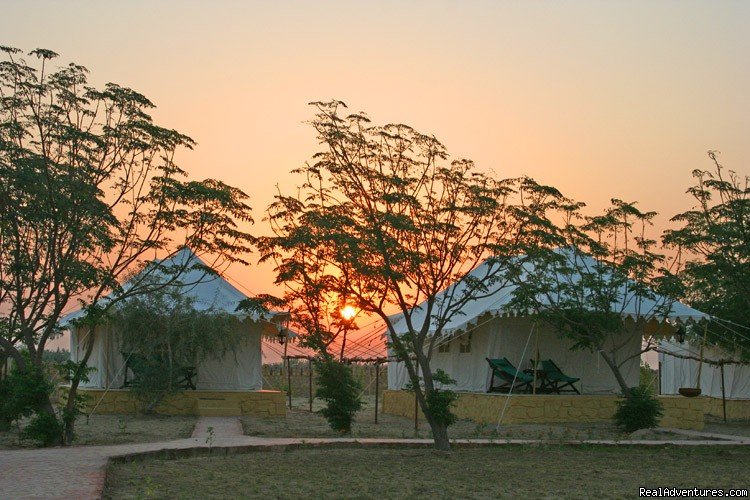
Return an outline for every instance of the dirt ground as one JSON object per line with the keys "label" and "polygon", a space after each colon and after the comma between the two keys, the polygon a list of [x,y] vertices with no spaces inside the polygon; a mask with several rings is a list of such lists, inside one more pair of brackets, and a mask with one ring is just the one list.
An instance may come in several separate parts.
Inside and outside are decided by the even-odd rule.
{"label": "dirt ground", "polygon": [[[624,440],[632,438],[627,434],[621,433],[611,422],[554,424],[530,424],[504,425],[480,424],[467,420],[460,420],[448,429],[451,438],[530,439],[540,439],[553,442],[601,439]],[[340,434],[330,429],[325,419],[316,412],[324,405],[321,400],[314,400],[313,413],[309,411],[308,399],[295,397],[291,410],[287,410],[286,419],[268,419],[248,416],[242,417],[243,427],[246,435],[265,437],[340,437]],[[366,397],[363,409],[358,412],[352,431],[352,437],[371,438],[430,438],[431,434],[428,423],[423,419],[418,422],[416,431],[414,419],[382,414],[378,414],[378,423],[374,423],[374,397]],[[632,439],[666,440],[671,439],[691,440],[691,438],[681,435],[651,431],[639,431]],[[750,421],[745,428],[750,430]],[[742,424],[738,424],[738,429],[742,429]]]}
{"label": "dirt ground", "polygon": [[[79,419],[76,424],[76,438],[73,445],[103,445],[160,441],[190,437],[198,417],[191,416],[156,416],[134,415],[98,415],[94,414],[88,419],[84,416]],[[34,442],[20,439],[18,429],[16,428],[8,432],[0,432],[0,449],[25,448],[37,446]]]}

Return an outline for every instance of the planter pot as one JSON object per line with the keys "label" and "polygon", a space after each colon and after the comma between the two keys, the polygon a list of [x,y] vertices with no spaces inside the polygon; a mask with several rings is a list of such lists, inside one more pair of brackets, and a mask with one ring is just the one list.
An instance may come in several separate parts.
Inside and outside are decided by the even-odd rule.
{"label": "planter pot", "polygon": [[699,388],[688,388],[684,387],[678,389],[679,394],[685,397],[695,397],[700,395],[701,393],[701,389]]}

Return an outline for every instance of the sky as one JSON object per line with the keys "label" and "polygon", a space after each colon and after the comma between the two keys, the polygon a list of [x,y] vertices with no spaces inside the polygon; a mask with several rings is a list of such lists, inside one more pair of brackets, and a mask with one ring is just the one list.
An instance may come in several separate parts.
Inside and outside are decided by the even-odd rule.
{"label": "sky", "polygon": [[[341,99],[354,111],[365,111],[377,123],[406,123],[441,140],[453,156],[469,158],[501,177],[528,175],[588,204],[592,211],[602,210],[612,197],[639,202],[641,209],[658,211],[657,230],[667,227],[669,217],[692,206],[686,194],[693,168],[711,168],[705,151],[719,149],[724,166],[750,174],[750,2],[604,1],[539,2],[535,1],[375,2],[352,1],[286,2],[192,1],[56,2],[4,0],[0,9],[0,43],[29,51],[40,46],[61,53],[60,64],[74,61],[89,68],[92,83],[116,82],[143,93],[155,103],[154,121],[192,136],[199,145],[177,159],[193,178],[216,177],[247,192],[256,215],[256,232],[267,232],[261,217],[278,189],[291,193],[298,180],[288,172],[308,160],[318,150],[313,130],[304,122],[312,117],[311,101]],[[273,273],[269,266],[231,267],[227,273],[251,292],[273,292]]]}

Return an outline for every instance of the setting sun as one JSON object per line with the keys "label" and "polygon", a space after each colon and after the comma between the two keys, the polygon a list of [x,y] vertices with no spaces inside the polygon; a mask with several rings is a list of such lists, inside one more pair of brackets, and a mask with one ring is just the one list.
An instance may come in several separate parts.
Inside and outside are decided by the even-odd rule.
{"label": "setting sun", "polygon": [[350,305],[347,305],[342,308],[340,312],[341,316],[344,320],[349,321],[353,319],[357,314],[357,312],[356,308]]}

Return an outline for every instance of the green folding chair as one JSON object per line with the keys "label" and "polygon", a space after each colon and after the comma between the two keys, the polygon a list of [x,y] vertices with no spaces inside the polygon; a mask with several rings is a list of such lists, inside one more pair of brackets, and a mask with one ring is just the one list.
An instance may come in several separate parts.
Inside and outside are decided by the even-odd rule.
{"label": "green folding chair", "polygon": [[[506,358],[493,359],[485,358],[492,370],[492,374],[490,386],[487,392],[509,392],[513,390],[517,390],[523,392],[532,392],[533,377],[516,369]],[[494,384],[497,377],[499,385]]]}
{"label": "green folding chair", "polygon": [[544,375],[541,387],[542,392],[553,392],[559,394],[562,392],[575,392],[576,394],[580,394],[579,390],[573,385],[581,379],[565,375],[551,359],[542,361],[542,368]]}

